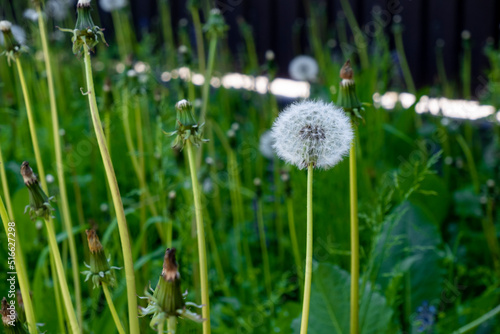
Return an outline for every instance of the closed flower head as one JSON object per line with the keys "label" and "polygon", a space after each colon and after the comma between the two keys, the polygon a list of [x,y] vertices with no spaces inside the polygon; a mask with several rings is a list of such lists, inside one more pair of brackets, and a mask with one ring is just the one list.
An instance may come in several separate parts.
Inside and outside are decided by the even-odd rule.
{"label": "closed flower head", "polygon": [[354,74],[349,59],[343,66],[340,71],[340,78],[342,79],[340,83],[338,98],[337,103],[340,107],[344,108],[345,111],[350,114],[353,119],[357,118],[362,119],[360,112],[364,110],[362,103],[359,100],[356,92],[356,88],[354,78],[353,79]]}
{"label": "closed flower head", "polygon": [[113,286],[115,285],[115,278],[114,274],[113,269],[120,269],[122,268],[110,266],[109,261],[104,254],[103,247],[100,241],[95,229],[86,230],[87,239],[90,252],[90,265],[84,264],[89,270],[82,272],[86,277],[85,281],[91,279],[93,283],[94,288],[98,287],[103,283]]}
{"label": "closed flower head", "polygon": [[304,169],[310,164],[318,168],[329,169],[342,160],[344,156],[347,156],[353,139],[353,132],[349,118],[340,107],[335,106],[332,102],[328,104],[320,101],[303,101],[291,105],[281,112],[272,127],[272,133],[275,140],[274,147],[278,156],[287,162],[296,166],[300,169]]}
{"label": "closed flower head", "polygon": [[202,138],[202,131],[204,124],[199,125],[194,116],[192,104],[187,100],[183,99],[175,104],[177,118],[176,121],[176,131],[167,133],[168,132],[164,132],[169,136],[177,135],[172,146],[173,148],[178,149],[182,149],[188,140],[197,147],[202,143],[208,141]]}
{"label": "closed flower head", "polygon": [[24,182],[27,187],[29,191],[29,205],[26,205],[25,212],[29,210],[29,213],[32,220],[34,220],[37,218],[48,219],[54,209],[51,207],[50,202],[51,198],[48,197],[42,189],[36,176],[26,160],[21,166],[21,174],[23,178]]}
{"label": "closed flower head", "polygon": [[15,61],[15,57],[19,55],[20,52],[26,52],[27,48],[22,45],[26,38],[26,34],[23,29],[18,26],[13,26],[10,21],[2,20],[0,23],[0,29],[1,33],[0,42],[3,46],[4,50],[0,55],[6,55],[10,66],[10,60]]}

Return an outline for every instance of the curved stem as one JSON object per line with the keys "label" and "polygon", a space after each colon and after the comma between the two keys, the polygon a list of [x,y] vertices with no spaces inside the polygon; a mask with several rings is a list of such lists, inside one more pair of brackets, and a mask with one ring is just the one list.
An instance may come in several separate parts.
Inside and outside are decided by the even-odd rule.
{"label": "curved stem", "polygon": [[[38,334],[36,323],[35,316],[31,299],[30,293],[29,280],[23,256],[21,245],[17,234],[18,230],[14,224],[15,255],[14,259],[15,263],[15,267],[23,300],[27,323],[30,334]],[[9,236],[9,224],[11,221],[8,214],[1,196],[0,197],[0,215],[2,220],[6,235]],[[1,163],[1,156],[0,161]]]}
{"label": "curved stem", "polygon": [[358,51],[361,63],[363,69],[367,69],[369,66],[369,59],[367,51],[368,45],[365,38],[363,33],[360,28],[357,22],[354,14],[350,4],[348,0],[341,0],[341,5],[348,22],[349,26],[350,26],[353,33],[359,35],[354,38],[356,45],[357,51]]}
{"label": "curved stem", "polygon": [[200,273],[202,302],[203,306],[202,311],[203,318],[206,319],[203,323],[203,334],[210,334],[210,311],[208,287],[207,261],[206,256],[205,235],[203,221],[203,211],[201,203],[200,192],[197,176],[196,164],[192,144],[188,138],[186,144],[192,182],[195,210],[197,233],[198,237],[199,269]]}
{"label": "curved stem", "polygon": [[114,205],[120,237],[123,256],[127,288],[129,320],[130,333],[139,333],[139,323],[137,315],[137,293],[135,283],[135,279],[132,254],[128,228],[121,198],[112,161],[107,148],[106,141],[98,111],[92,73],[91,61],[88,46],[84,44],[84,58],[87,83],[87,92],[89,101],[91,116],[106,174]]}
{"label": "curved stem", "polygon": [[50,248],[53,254],[53,256],[62,294],[72,333],[80,333],[80,330],[72,302],[65,275],[60,253],[57,242],[52,219],[45,219]]}
{"label": "curved stem", "polygon": [[105,297],[109,308],[111,313],[117,329],[120,334],[125,334],[125,332],[119,318],[115,307],[113,301],[111,294],[106,283],[102,283],[102,286]]}
{"label": "curved stem", "polygon": [[300,334],[306,334],[307,332],[309,315],[311,291],[312,273],[312,265],[313,243],[313,207],[312,199],[313,191],[312,187],[313,179],[313,165],[311,162],[308,166],[307,191],[307,232],[306,261],[305,274],[304,291],[301,326]]}
{"label": "curved stem", "polygon": [[486,321],[493,317],[499,313],[500,313],[500,305],[499,305],[487,313],[470,323],[458,329],[457,331],[453,332],[453,334],[460,334],[465,333],[477,327]]}
{"label": "curved stem", "polygon": [[36,7],[38,15],[38,21],[44,56],[48,86],[52,125],[56,162],[56,168],[60,194],[62,217],[68,237],[72,270],[73,280],[75,292],[76,304],[79,323],[82,324],[82,315],[81,304],[82,306],[78,261],[74,235],[72,232],[72,223],[68,200],[67,191],[64,173],[64,167],[62,158],[61,143],[59,132],[59,125],[55,93],[53,76],[48,45],[47,41],[45,24],[39,3]]}
{"label": "curved stem", "polygon": [[25,79],[20,58],[16,58],[16,63],[19,76],[26,107],[29,126],[29,128],[36,160],[37,168],[39,175],[39,179],[41,183],[42,187],[45,192],[48,192],[44,169],[41,157],[40,148],[39,149],[38,138],[36,132],[36,127],[31,106],[30,98]]}
{"label": "curved stem", "polygon": [[359,297],[359,238],[358,215],[357,182],[356,148],[356,141],[352,141],[349,159],[350,183],[350,212],[351,234],[351,282],[350,301],[351,299],[350,310],[351,314],[350,321],[350,334],[359,334],[359,307],[358,303]]}
{"label": "curved stem", "polygon": [[398,55],[401,67],[408,91],[413,94],[416,94],[416,89],[411,72],[409,67],[404,49],[402,33],[400,32],[395,32],[394,37],[396,48]]}

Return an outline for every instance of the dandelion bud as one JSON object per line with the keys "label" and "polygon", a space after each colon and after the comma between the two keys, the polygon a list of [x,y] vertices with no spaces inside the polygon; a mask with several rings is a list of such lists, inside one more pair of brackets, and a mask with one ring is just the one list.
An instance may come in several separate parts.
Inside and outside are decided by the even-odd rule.
{"label": "dandelion bud", "polygon": [[218,8],[213,8],[210,12],[207,22],[204,27],[204,30],[210,38],[215,38],[223,36],[224,34],[229,28],[226,24],[223,16],[221,12]]}
{"label": "dandelion bud", "polygon": [[16,313],[14,301],[12,299],[9,303],[4,296],[1,303],[1,308],[0,312],[2,316],[2,320],[4,328],[5,334],[22,334],[27,333],[21,322],[19,321],[17,311]]}
{"label": "dandelion bud", "polygon": [[103,247],[95,230],[96,229],[91,229],[86,231],[87,239],[90,252],[90,265],[85,264],[85,266],[90,269],[81,273],[87,276],[86,277],[85,281],[89,280],[89,278],[92,278],[94,289],[103,283],[105,283],[111,287],[115,285],[115,279],[113,269],[122,269],[118,267],[113,267],[109,265],[109,259],[106,259],[103,249]]}
{"label": "dandelion bud", "polygon": [[260,198],[262,195],[262,182],[260,178],[255,178],[253,181],[255,188],[255,190],[257,198]]}
{"label": "dandelion bud", "polygon": [[356,92],[355,83],[353,77],[353,71],[349,60],[341,67],[340,76],[342,80],[340,84],[337,104],[342,107],[343,107],[346,112],[350,113],[352,118],[354,117],[362,119],[360,111],[364,110],[363,106],[359,100]]}
{"label": "dandelion bud", "polygon": [[29,191],[29,205],[27,205],[25,209],[25,213],[29,208],[29,214],[31,219],[34,220],[37,218],[48,219],[50,216],[52,211],[54,210],[50,204],[50,201],[53,197],[49,198],[42,189],[36,176],[26,160],[21,166],[21,174],[23,178],[24,182],[27,187]]}
{"label": "dandelion bud", "polygon": [[198,125],[193,113],[192,109],[192,105],[189,101],[184,99],[178,102],[175,106],[177,112],[177,116],[176,131],[168,133],[165,133],[169,136],[177,135],[172,146],[175,149],[182,149],[184,146],[186,141],[190,139],[190,142],[196,146],[198,146],[202,143],[208,141],[205,139],[203,139],[201,135],[204,124]]}
{"label": "dandelion bud", "polygon": [[151,328],[156,329],[159,323],[168,318],[175,318],[180,317],[189,319],[199,323],[205,320],[201,316],[186,309],[186,305],[202,308],[195,304],[184,301],[184,297],[181,291],[181,284],[180,275],[178,271],[178,265],[175,258],[176,248],[168,248],[165,253],[162,272],[155,290],[150,289],[145,291],[145,297],[139,297],[142,299],[148,299],[149,302],[146,308],[140,307],[140,316],[152,315],[152,319],[150,323]]}
{"label": "dandelion bud", "polygon": [[86,44],[91,51],[99,42],[99,36],[107,46],[107,44],[104,37],[103,30],[94,24],[91,14],[91,0],[78,0],[77,7],[77,19],[75,29],[64,29],[60,28],[58,29],[64,32],[69,32],[73,34],[72,40],[73,44],[73,53],[77,55]]}
{"label": "dandelion bud", "polygon": [[19,55],[20,52],[26,52],[27,48],[21,45],[23,41],[21,40],[25,38],[25,34],[23,30],[18,27],[20,29],[16,37],[13,32],[14,27],[11,22],[4,20],[0,21],[0,30],[2,33],[3,39],[0,40],[3,44],[5,49],[0,55],[5,54],[7,58],[10,66],[10,60],[15,61],[15,57]]}
{"label": "dandelion bud", "polygon": [[332,167],[342,160],[344,156],[347,156],[353,139],[353,132],[350,120],[342,109],[331,103],[327,104],[319,101],[303,101],[291,105],[281,112],[273,124],[272,131],[275,142],[274,147],[278,156],[287,162],[296,166],[301,170],[311,164],[316,167],[327,169]]}

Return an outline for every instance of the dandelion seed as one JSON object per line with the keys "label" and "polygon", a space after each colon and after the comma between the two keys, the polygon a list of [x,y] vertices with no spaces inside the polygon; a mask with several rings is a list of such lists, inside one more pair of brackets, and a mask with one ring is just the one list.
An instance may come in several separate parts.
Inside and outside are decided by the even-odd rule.
{"label": "dandelion seed", "polygon": [[300,169],[304,169],[311,163],[318,168],[329,169],[338,163],[348,154],[353,137],[353,132],[349,118],[340,107],[335,106],[332,102],[328,104],[320,101],[304,101],[290,105],[281,113],[272,126],[272,134],[275,141],[273,147],[280,158]]}
{"label": "dandelion seed", "polygon": [[124,8],[127,4],[127,0],[99,0],[99,4],[102,10],[106,12],[110,12]]}
{"label": "dandelion seed", "polygon": [[309,56],[301,55],[296,57],[290,62],[289,67],[289,74],[292,79],[300,81],[315,81],[317,77],[319,69],[318,64],[315,59]]}

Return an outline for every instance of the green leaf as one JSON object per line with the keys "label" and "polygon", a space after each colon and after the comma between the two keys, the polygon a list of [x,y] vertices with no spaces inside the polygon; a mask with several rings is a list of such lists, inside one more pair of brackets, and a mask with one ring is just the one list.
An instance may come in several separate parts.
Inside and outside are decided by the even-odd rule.
{"label": "green leaf", "polygon": [[[313,281],[311,291],[311,299],[308,330],[308,334],[322,334],[326,333],[333,334],[349,333],[350,309],[350,276],[347,272],[332,264],[320,264],[317,269],[313,272]],[[369,285],[366,286],[360,305],[360,319],[365,319],[361,326],[360,330],[362,334],[381,333],[385,333],[389,325],[393,311],[387,304],[386,299]],[[293,333],[300,333],[300,328],[301,316],[293,321],[292,325],[293,329]]]}

